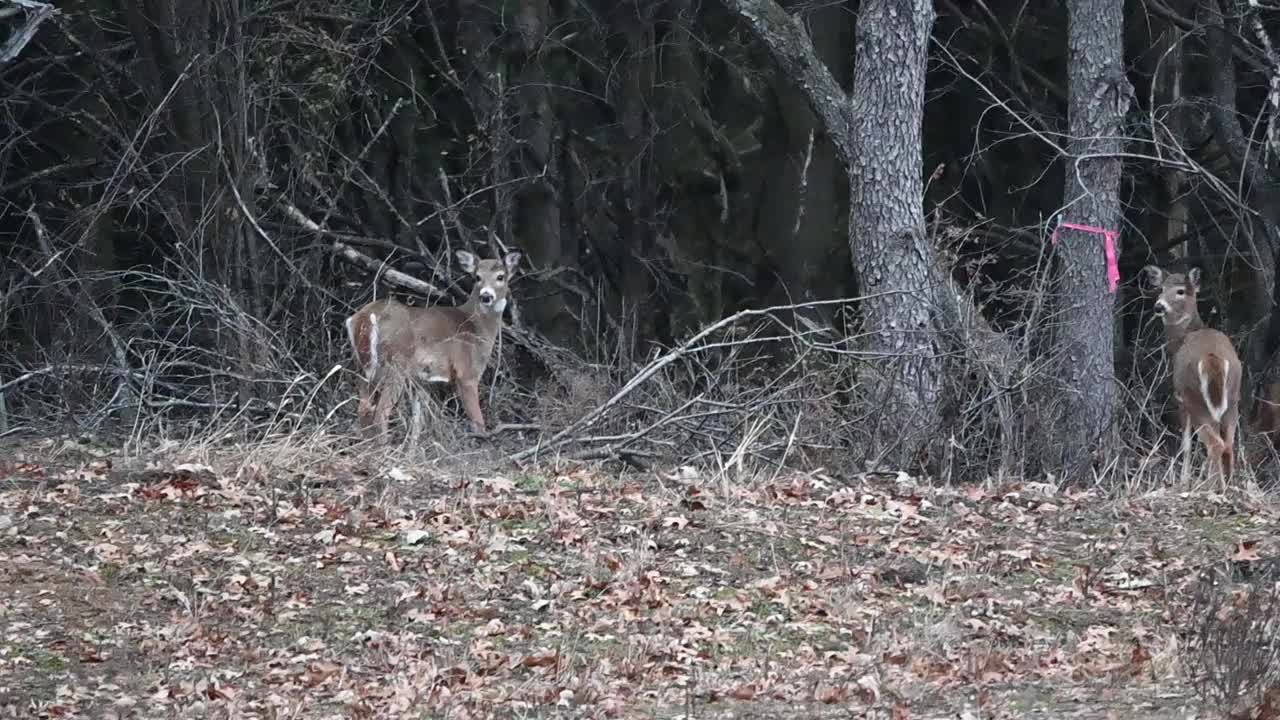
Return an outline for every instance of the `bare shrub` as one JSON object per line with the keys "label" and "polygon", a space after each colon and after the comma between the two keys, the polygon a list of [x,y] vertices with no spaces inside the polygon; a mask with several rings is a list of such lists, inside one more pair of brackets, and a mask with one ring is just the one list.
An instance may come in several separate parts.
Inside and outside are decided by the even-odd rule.
{"label": "bare shrub", "polygon": [[1195,690],[1208,705],[1222,710],[1225,716],[1233,718],[1272,718],[1280,716],[1280,562],[1269,560],[1250,563],[1250,576],[1242,582],[1231,580],[1232,567],[1214,567],[1203,571],[1193,590],[1185,659],[1188,676]]}

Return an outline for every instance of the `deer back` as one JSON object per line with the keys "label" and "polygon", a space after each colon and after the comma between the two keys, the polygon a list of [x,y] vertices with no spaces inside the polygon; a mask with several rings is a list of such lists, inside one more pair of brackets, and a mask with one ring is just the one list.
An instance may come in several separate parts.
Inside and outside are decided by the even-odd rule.
{"label": "deer back", "polygon": [[[1242,373],[1241,364],[1229,338],[1217,329],[1201,328],[1187,333],[1173,359],[1173,384],[1183,409],[1194,418],[1206,418],[1218,415],[1210,405],[1217,404],[1227,412],[1237,409]],[[1220,391],[1223,397],[1216,398]]]}

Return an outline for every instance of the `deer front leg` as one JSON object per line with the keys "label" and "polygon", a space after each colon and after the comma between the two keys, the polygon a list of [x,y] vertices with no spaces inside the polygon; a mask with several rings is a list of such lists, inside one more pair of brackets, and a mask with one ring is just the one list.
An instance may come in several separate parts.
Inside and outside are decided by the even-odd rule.
{"label": "deer front leg", "polygon": [[1191,437],[1192,431],[1190,415],[1182,412],[1183,424],[1183,434],[1181,448],[1182,461],[1181,474],[1181,486],[1186,487],[1189,482],[1191,446]]}
{"label": "deer front leg", "polygon": [[477,434],[485,434],[486,430],[484,420],[479,401],[479,380],[467,379],[459,379],[457,383],[457,389],[466,413],[471,421],[473,431]]}

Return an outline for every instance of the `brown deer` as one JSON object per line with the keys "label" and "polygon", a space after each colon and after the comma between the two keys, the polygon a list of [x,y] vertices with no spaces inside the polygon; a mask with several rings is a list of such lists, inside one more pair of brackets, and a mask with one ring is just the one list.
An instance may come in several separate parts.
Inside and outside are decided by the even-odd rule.
{"label": "brown deer", "polygon": [[1185,484],[1189,477],[1191,435],[1193,428],[1208,452],[1211,473],[1215,467],[1223,483],[1229,481],[1233,472],[1236,433],[1239,419],[1239,401],[1242,371],[1241,364],[1229,338],[1223,332],[1204,326],[1197,307],[1197,294],[1200,288],[1200,270],[1192,267],[1186,274],[1167,273],[1155,266],[1145,266],[1144,271],[1150,284],[1159,291],[1154,310],[1162,318],[1167,338],[1167,351],[1172,363],[1172,384],[1183,426],[1182,454],[1182,479]]}
{"label": "brown deer", "polygon": [[518,251],[509,252],[503,258],[478,260],[471,252],[457,251],[456,255],[463,270],[474,277],[474,286],[467,302],[460,307],[411,307],[388,298],[367,303],[345,321],[359,376],[359,418],[364,432],[375,424],[385,437],[390,413],[410,379],[454,384],[475,433],[482,434],[487,430],[479,401],[479,382],[491,358],[509,296],[508,284],[522,256]]}

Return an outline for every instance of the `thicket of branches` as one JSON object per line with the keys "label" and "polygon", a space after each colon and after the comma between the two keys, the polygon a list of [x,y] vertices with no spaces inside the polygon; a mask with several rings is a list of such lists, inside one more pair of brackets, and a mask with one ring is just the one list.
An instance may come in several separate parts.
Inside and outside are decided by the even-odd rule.
{"label": "thicket of branches", "polygon": [[[1062,468],[1046,439],[1080,416],[1061,370],[1076,286],[1047,241],[1087,149],[1070,117],[1068,14],[1062,4],[918,2],[928,35],[919,178],[924,227],[907,241],[929,269],[942,340],[915,366],[868,341],[893,311],[852,268],[847,137],[877,133],[876,108],[861,108],[853,129],[814,98],[814,81],[857,95],[855,49],[867,40],[883,3],[690,0],[467,0],[396,3],[218,0],[87,0],[50,12],[26,0],[0,7],[10,49],[0,70],[5,137],[0,148],[0,254],[0,434],[112,425],[147,433],[159,423],[299,413],[349,418],[347,358],[342,320],[368,298],[394,291],[427,303],[460,301],[452,250],[520,247],[527,257],[491,398],[502,422],[539,424],[542,449],[629,459],[754,453],[775,461],[899,464],[965,477]],[[1201,312],[1235,337],[1254,381],[1270,372],[1280,330],[1272,314],[1280,209],[1276,117],[1280,110],[1280,58],[1271,44],[1276,11],[1245,0],[1132,0],[1124,4],[1124,64],[1113,84],[1126,112],[1107,158],[1118,158],[1122,284],[1115,302],[1114,368],[1117,417],[1107,447],[1159,438],[1168,405],[1157,328],[1135,272],[1149,262],[1202,266],[1208,283]],[[889,393],[919,363],[942,370],[919,441],[906,441]],[[1098,471],[1141,459],[1121,453],[1092,458]]]}

